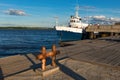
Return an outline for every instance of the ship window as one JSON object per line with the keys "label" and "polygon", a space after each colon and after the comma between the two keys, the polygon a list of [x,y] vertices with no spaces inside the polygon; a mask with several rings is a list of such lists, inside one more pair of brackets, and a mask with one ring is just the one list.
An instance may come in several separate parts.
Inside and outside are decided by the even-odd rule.
{"label": "ship window", "polygon": [[70,22],[77,22],[74,20],[70,20]]}
{"label": "ship window", "polygon": [[70,22],[73,22],[73,20],[70,20]]}

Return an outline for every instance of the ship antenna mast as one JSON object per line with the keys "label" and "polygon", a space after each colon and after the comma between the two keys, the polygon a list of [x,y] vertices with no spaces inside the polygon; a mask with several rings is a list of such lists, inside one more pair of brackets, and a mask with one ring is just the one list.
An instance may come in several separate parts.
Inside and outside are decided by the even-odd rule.
{"label": "ship antenna mast", "polygon": [[53,18],[55,18],[55,26],[58,26],[58,17],[57,16]]}
{"label": "ship antenna mast", "polygon": [[79,7],[78,0],[75,2],[77,2],[77,6],[75,7],[76,11],[75,13],[75,17],[78,17],[79,15],[78,10],[79,12]]}
{"label": "ship antenna mast", "polygon": [[79,12],[78,14],[79,8],[78,4],[76,7],[76,9],[75,16],[78,17],[78,16]]}

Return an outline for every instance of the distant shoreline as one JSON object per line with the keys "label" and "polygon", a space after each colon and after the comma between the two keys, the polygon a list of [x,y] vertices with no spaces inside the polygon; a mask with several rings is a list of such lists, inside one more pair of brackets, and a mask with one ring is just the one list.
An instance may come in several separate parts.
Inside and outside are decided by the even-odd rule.
{"label": "distant shoreline", "polygon": [[0,30],[5,29],[9,30],[7,29],[12,30],[17,30],[15,29],[20,30],[25,30],[23,29],[28,30],[54,30],[54,28],[44,27],[0,27]]}

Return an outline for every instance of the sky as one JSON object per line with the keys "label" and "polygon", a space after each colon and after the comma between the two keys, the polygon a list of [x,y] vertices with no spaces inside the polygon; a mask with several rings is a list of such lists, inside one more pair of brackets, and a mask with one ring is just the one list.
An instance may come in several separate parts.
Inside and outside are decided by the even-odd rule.
{"label": "sky", "polygon": [[69,20],[70,16],[75,14],[75,6],[78,5],[79,5],[79,16],[80,16],[86,20],[86,19],[100,21],[108,21],[119,22],[120,20],[120,0],[0,0],[0,26],[22,26],[39,27],[53,27],[55,24],[55,17],[58,17],[58,24],[61,25],[67,25],[67,23]]}

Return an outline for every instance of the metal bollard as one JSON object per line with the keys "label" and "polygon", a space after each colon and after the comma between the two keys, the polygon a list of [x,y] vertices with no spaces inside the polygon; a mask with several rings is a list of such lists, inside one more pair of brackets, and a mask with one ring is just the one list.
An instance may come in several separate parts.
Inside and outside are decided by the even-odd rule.
{"label": "metal bollard", "polygon": [[60,53],[60,51],[56,50],[56,46],[54,45],[52,45],[52,50],[50,52],[46,52],[46,48],[43,46],[41,50],[41,54],[37,55],[37,59],[40,59],[42,62],[42,69],[43,71],[46,70],[46,58],[49,57],[53,60],[52,61],[51,65],[54,67],[56,67],[56,61],[55,63],[56,57],[56,55]]}

